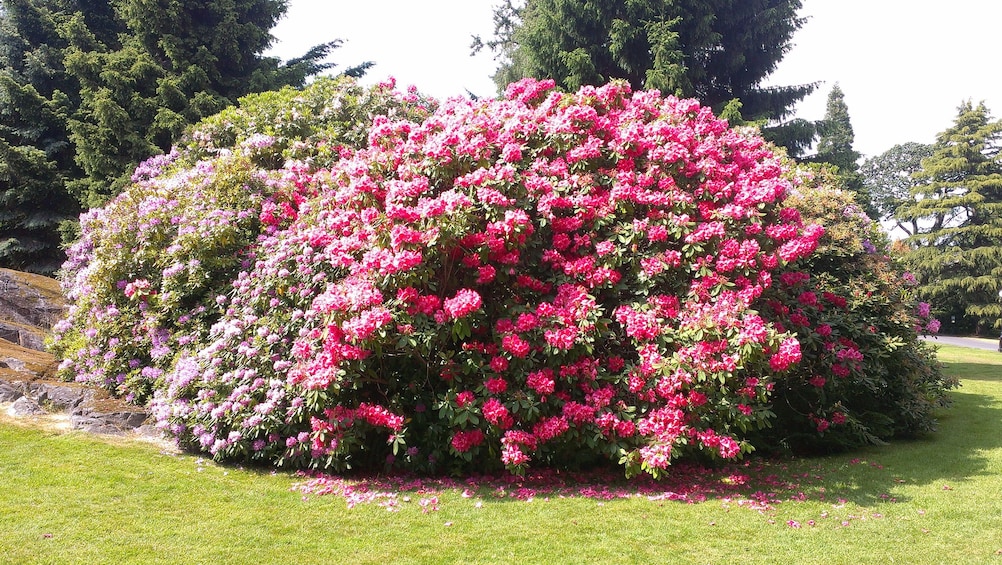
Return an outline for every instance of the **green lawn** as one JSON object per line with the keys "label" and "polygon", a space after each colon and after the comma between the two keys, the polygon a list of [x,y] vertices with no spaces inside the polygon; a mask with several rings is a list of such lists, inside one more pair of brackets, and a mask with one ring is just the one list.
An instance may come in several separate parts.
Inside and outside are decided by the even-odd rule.
{"label": "green lawn", "polygon": [[[438,492],[407,491],[349,508],[344,496],[307,496],[291,487],[304,480],[287,474],[220,466],[194,456],[170,454],[153,445],[36,428],[0,419],[0,563],[738,563],[1002,563],[1002,353],[941,346],[940,357],[964,385],[954,393],[955,406],[941,415],[941,431],[930,437],[833,457],[780,462],[761,462],[701,478],[705,490],[693,492],[689,502],[650,499],[649,494],[609,500],[540,490],[528,501],[509,488],[502,498],[493,487],[444,489]],[[772,501],[763,511],[748,508],[754,490],[773,486]],[[734,487],[717,479],[732,472],[749,475],[750,486]],[[700,491],[708,495],[704,502],[691,502]],[[397,511],[387,511],[385,501],[394,501]],[[437,510],[431,510],[431,497],[437,495]]]}

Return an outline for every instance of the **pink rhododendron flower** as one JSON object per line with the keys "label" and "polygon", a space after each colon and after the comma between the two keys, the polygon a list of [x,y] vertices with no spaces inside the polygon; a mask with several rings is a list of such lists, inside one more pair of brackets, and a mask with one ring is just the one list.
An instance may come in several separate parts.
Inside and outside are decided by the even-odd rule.
{"label": "pink rhododendron flower", "polygon": [[548,441],[561,435],[569,429],[569,424],[565,418],[559,416],[555,416],[538,421],[533,428],[533,435],[540,441]]}
{"label": "pink rhododendron flower", "polygon": [[125,285],[124,293],[128,298],[141,297],[145,296],[149,291],[151,287],[150,282],[145,279],[137,279]]}
{"label": "pink rhododendron flower", "polygon": [[507,334],[502,339],[502,346],[504,350],[510,352],[514,357],[523,358],[527,356],[532,346],[525,340],[516,334]]}
{"label": "pink rhododendron flower", "polygon": [[555,387],[555,383],[552,369],[547,368],[542,370],[533,372],[529,374],[526,380],[526,384],[538,394],[543,395],[553,394]]}
{"label": "pink rhododendron flower", "polygon": [[508,410],[500,401],[494,398],[489,398],[483,405],[481,409],[483,416],[487,421],[503,430],[509,429],[514,423],[513,419]]}
{"label": "pink rhododendron flower", "polygon": [[493,356],[489,364],[490,368],[495,372],[500,373],[505,371],[509,367],[509,362],[507,358],[502,356]]}
{"label": "pink rhododendron flower", "polygon": [[456,319],[464,317],[477,310],[482,306],[482,299],[480,295],[477,291],[470,289],[462,289],[457,292],[455,296],[444,301],[442,307],[450,319]]}
{"label": "pink rhododendron flower", "polygon": [[486,389],[493,394],[499,394],[503,393],[507,390],[508,386],[507,381],[502,378],[491,378],[486,381],[485,384]]}
{"label": "pink rhododendron flower", "polygon": [[483,443],[484,439],[484,435],[482,431],[478,429],[464,431],[456,431],[451,442],[451,446],[458,452],[463,453]]}
{"label": "pink rhododendron flower", "polygon": [[800,343],[795,337],[788,337],[781,343],[777,352],[771,356],[769,362],[772,369],[776,371],[782,371],[786,370],[792,365],[800,361],[801,357]]}
{"label": "pink rhododendron flower", "polygon": [[475,394],[471,391],[463,391],[456,395],[456,403],[459,408],[462,408],[468,405],[473,403],[475,399]]}

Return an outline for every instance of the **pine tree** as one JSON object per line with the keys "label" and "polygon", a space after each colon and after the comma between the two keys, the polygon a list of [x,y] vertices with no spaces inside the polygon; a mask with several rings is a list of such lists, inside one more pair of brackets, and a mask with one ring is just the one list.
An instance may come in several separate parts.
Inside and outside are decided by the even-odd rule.
{"label": "pine tree", "polygon": [[[790,114],[793,105],[813,90],[814,85],[762,88],[761,84],[791,47],[792,34],[805,22],[795,14],[801,6],[800,0],[626,0],[622,2],[563,0],[527,0],[519,7],[508,1],[495,10],[495,37],[487,43],[501,58],[501,65],[494,78],[500,88],[522,77],[553,78],[563,89],[574,90],[584,84],[601,84],[614,79],[626,79],[634,89],[656,88],[665,93],[696,98],[716,111],[762,123],[778,122]],[[794,128],[769,132],[773,139],[786,143],[792,153],[809,144],[814,132],[806,122],[798,122]]]}
{"label": "pine tree", "polygon": [[920,225],[919,232],[906,239],[913,249],[907,256],[908,263],[919,277],[923,296],[938,302],[944,310],[955,309],[965,314],[981,329],[990,325],[998,326],[1002,308],[999,303],[999,291],[1002,287],[1002,165],[999,158],[999,144],[1002,139],[1002,121],[994,120],[983,103],[975,106],[969,100],[960,106],[953,126],[938,135],[932,156],[922,161],[922,169],[913,176],[919,183],[913,190],[914,201],[900,210],[900,218]]}
{"label": "pine tree", "polygon": [[67,117],[74,105],[75,83],[67,77],[63,69],[61,48],[65,45],[58,33],[58,14],[51,9],[51,3],[38,0],[4,0],[0,5],[0,266],[49,274],[58,269],[63,259],[59,226],[79,213],[78,203],[67,192],[66,181],[79,174],[67,128]]}
{"label": "pine tree", "polygon": [[827,100],[826,113],[818,128],[819,138],[817,160],[835,165],[842,171],[857,171],[860,154],[853,149],[854,134],[843,92],[837,82],[830,92]]}
{"label": "pine tree", "polygon": [[854,133],[843,91],[836,82],[829,94],[824,119],[816,126],[819,135],[818,150],[812,161],[831,164],[837,168],[838,177],[844,188],[854,193],[857,202],[869,216],[875,217],[879,215],[860,173],[858,162],[862,156],[853,148]]}
{"label": "pine tree", "polygon": [[122,0],[114,4],[116,18],[127,30],[116,39],[96,37],[84,20],[86,14],[78,11],[64,28],[70,45],[65,58],[67,71],[80,82],[81,105],[69,123],[84,176],[72,185],[75,193],[88,205],[98,205],[120,191],[130,180],[133,167],[145,158],[168,150],[187,126],[219,111],[246,94],[276,89],[284,85],[302,86],[307,77],[332,66],[322,60],[338,41],[316,46],[304,56],[284,64],[273,58],[261,56],[274,40],[270,31],[287,9],[287,0],[199,0],[184,2],[152,2],[141,0]]}

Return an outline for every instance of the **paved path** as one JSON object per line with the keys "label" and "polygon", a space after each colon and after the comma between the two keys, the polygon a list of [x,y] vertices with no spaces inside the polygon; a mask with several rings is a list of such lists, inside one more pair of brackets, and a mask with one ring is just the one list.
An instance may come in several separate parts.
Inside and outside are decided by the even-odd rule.
{"label": "paved path", "polygon": [[999,344],[999,340],[994,338],[975,338],[965,337],[943,336],[937,336],[931,337],[927,336],[922,338],[929,342],[946,344],[979,349],[994,350],[998,350]]}

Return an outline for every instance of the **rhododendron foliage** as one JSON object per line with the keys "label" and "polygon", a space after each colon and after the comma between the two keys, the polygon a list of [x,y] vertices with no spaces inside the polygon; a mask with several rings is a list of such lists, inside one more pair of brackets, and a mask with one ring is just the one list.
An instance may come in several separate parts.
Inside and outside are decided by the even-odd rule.
{"label": "rhododendron foliage", "polygon": [[[66,364],[81,380],[105,384],[127,394],[149,395],[157,424],[184,444],[219,458],[331,469],[388,466],[425,472],[582,465],[611,459],[632,473],[664,474],[673,460],[688,453],[729,460],[752,450],[746,434],[767,424],[775,376],[796,367],[803,353],[796,337],[769,323],[753,308],[787,264],[812,254],[824,232],[784,203],[795,184],[777,155],[755,132],[732,129],[696,102],[631,90],[622,82],[563,94],[547,81],[523,80],[498,101],[451,99],[430,114],[394,112],[374,116],[365,143],[354,148],[320,136],[284,144],[282,151],[300,157],[266,173],[252,171],[237,179],[238,211],[224,211],[223,195],[180,205],[170,199],[191,187],[216,186],[221,163],[275,163],[276,145],[257,135],[188,169],[152,170],[137,181],[136,194],[163,193],[162,200],[138,199],[134,216],[115,225],[121,231],[140,221],[138,238],[123,249],[101,239],[122,202],[94,214],[64,276],[78,299],[100,284],[100,299],[81,302],[60,334],[86,342]],[[142,323],[115,326],[123,335],[87,334],[87,327],[115,317],[111,307]],[[168,249],[192,250],[188,236],[226,244],[185,263]],[[207,211],[166,221],[145,207],[188,209],[201,201]],[[133,253],[142,260],[120,260],[114,275],[106,257]],[[128,342],[127,362],[115,349]],[[417,99],[414,93],[400,96],[401,105]]]}
{"label": "rhododendron foliage", "polygon": [[[888,243],[876,224],[856,207],[852,194],[829,187],[824,169],[805,181],[787,201],[791,209],[812,220],[833,227],[823,236],[815,253],[789,264],[757,306],[765,317],[797,335],[796,342],[788,341],[787,354],[801,359],[775,380],[775,423],[755,444],[814,451],[853,447],[923,433],[935,428],[934,411],[948,404],[947,391],[957,384],[941,372],[930,347],[918,340],[919,334],[934,333],[939,328],[929,320],[931,305],[915,301],[913,277],[902,271],[885,252]],[[784,364],[786,357],[776,354],[770,361],[773,367]]]}

